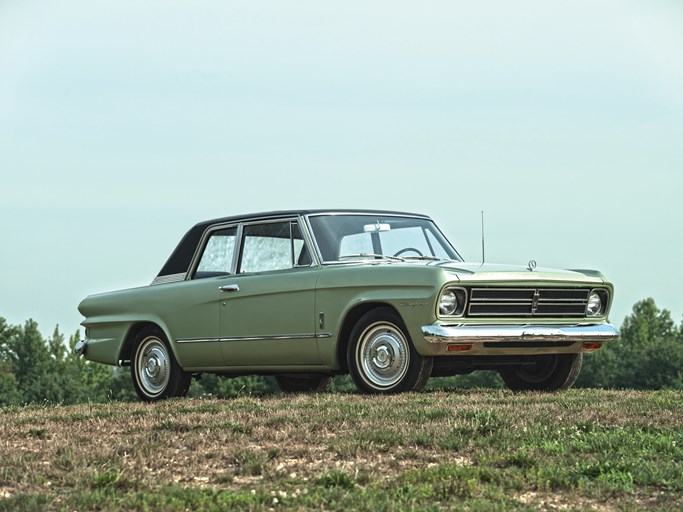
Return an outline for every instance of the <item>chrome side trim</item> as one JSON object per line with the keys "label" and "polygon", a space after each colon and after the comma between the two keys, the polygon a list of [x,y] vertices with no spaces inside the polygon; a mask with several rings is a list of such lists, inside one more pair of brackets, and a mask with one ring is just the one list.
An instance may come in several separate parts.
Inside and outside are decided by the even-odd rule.
{"label": "chrome side trim", "polygon": [[422,326],[422,332],[426,341],[433,344],[454,343],[507,342],[512,341],[539,341],[558,342],[563,341],[602,342],[614,340],[618,337],[618,331],[612,324],[555,326],[551,325],[527,325],[514,326],[504,325],[499,326],[491,325],[480,326],[460,325],[448,326],[434,325]]}
{"label": "chrome side trim", "polygon": [[178,343],[206,343],[217,342],[221,340],[218,338],[189,338],[187,339],[176,339],[177,344]]}
{"label": "chrome side trim", "polygon": [[224,342],[254,341],[279,340],[307,339],[315,339],[317,335],[313,334],[293,334],[289,335],[276,335],[254,336],[245,336],[225,337],[221,337],[219,341]]}
{"label": "chrome side trim", "polygon": [[186,338],[176,339],[176,343],[204,343],[227,342],[250,341],[284,340],[307,339],[329,338],[333,336],[331,333],[324,332],[326,333],[318,333],[292,334],[253,336],[216,337],[208,338]]}
{"label": "chrome side trim", "polygon": [[185,280],[187,273],[183,272],[184,273],[179,273],[161,276],[157,276],[151,283],[150,285],[156,285],[182,281]]}

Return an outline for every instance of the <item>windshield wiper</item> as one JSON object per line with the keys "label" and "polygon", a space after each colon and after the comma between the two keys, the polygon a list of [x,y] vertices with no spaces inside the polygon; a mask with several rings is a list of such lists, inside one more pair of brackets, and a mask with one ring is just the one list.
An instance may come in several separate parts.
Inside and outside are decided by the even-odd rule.
{"label": "windshield wiper", "polygon": [[404,259],[409,260],[413,259],[416,260],[421,260],[438,261],[444,259],[442,258],[426,255],[422,255],[420,256],[405,256]]}
{"label": "windshield wiper", "polygon": [[370,253],[361,253],[355,254],[345,255],[339,256],[338,260],[346,259],[351,258],[356,258],[360,257],[365,258],[374,258],[387,259],[393,261],[405,261],[405,259],[401,257],[392,256],[380,254]]}

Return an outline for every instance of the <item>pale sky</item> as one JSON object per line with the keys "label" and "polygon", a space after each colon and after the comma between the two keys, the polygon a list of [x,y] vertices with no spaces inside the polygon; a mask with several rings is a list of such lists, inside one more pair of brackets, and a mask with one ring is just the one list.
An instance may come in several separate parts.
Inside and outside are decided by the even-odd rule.
{"label": "pale sky", "polygon": [[280,1],[276,2],[183,0],[94,2],[90,0],[0,0],[0,269],[0,315],[15,325],[33,317],[47,336],[57,323],[68,334],[79,328],[78,302],[88,294],[149,284],[189,226],[204,219],[251,212],[303,208],[368,208],[412,211],[431,215],[467,261],[481,259],[480,211],[485,210],[487,261],[525,265],[532,258],[544,267],[601,269],[616,287],[611,319],[618,326],[638,300],[651,297],[680,323],[683,313],[683,244],[679,233],[683,215],[679,200],[683,183],[683,5],[679,0],[503,1]]}

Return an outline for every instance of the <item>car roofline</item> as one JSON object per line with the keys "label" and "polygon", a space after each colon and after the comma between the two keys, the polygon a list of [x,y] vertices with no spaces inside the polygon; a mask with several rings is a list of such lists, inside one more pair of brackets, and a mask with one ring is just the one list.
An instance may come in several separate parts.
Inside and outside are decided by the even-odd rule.
{"label": "car roofline", "polygon": [[305,210],[284,210],[246,214],[221,218],[212,219],[200,222],[195,226],[204,226],[208,227],[217,224],[236,222],[247,220],[259,220],[283,217],[315,215],[322,215],[327,214],[331,215],[340,214],[381,214],[425,218],[430,218],[426,215],[408,212],[384,210],[360,209],[309,209]]}
{"label": "car roofline", "polygon": [[187,231],[157,275],[156,280],[165,276],[184,274],[188,271],[191,260],[204,233],[210,227],[215,225],[237,223],[249,220],[257,221],[300,216],[365,214],[401,216],[430,219],[427,215],[399,211],[352,209],[308,209],[304,210],[285,210],[237,215],[228,217],[216,218],[199,222]]}

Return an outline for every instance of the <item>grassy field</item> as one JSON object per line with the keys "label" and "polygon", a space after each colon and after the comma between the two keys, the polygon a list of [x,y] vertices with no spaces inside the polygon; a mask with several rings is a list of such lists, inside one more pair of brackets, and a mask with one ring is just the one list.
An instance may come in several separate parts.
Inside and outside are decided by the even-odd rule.
{"label": "grassy field", "polygon": [[220,400],[177,400],[153,405],[121,403],[72,406],[39,406],[0,409],[0,510],[335,510],[646,510],[683,510],[683,393],[576,390],[554,395],[514,394],[504,391],[480,390],[445,392],[439,391],[384,397],[343,394],[278,395]]}

